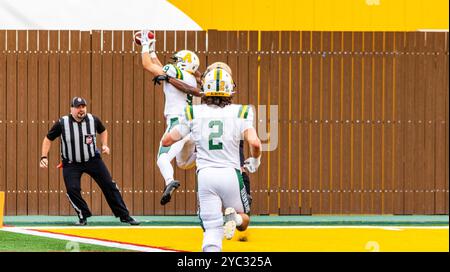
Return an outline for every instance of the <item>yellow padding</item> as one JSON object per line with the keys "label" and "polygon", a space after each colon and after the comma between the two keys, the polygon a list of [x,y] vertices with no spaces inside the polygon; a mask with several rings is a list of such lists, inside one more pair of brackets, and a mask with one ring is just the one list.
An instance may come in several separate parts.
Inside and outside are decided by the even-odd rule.
{"label": "yellow padding", "polygon": [[4,208],[5,194],[4,192],[0,192],[0,228],[3,227],[3,220]]}

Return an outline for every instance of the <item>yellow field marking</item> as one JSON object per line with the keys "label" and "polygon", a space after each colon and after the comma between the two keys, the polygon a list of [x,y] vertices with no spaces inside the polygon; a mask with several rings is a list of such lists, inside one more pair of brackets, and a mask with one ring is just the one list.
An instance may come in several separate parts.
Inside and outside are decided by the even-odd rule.
{"label": "yellow field marking", "polygon": [[[394,227],[258,227],[254,227],[243,233],[237,232],[232,240],[223,240],[223,251],[244,252],[359,252],[370,251],[395,252],[440,251],[449,252],[449,227]],[[50,232],[111,241],[183,251],[200,251],[203,234],[201,228],[167,227],[137,227],[132,228],[48,228],[42,229]]]}

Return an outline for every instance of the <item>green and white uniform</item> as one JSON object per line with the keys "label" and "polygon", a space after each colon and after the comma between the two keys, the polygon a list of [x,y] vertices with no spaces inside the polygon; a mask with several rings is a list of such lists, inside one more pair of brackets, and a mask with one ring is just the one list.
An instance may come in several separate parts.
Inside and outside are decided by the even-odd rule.
{"label": "green and white uniform", "polygon": [[230,105],[222,107],[204,105],[188,105],[185,109],[185,119],[174,128],[184,137],[190,133],[197,150],[198,197],[200,206],[199,213],[205,232],[203,243],[203,248],[213,245],[220,248],[223,234],[223,226],[222,207],[232,207],[238,212],[249,212],[248,200],[241,173],[239,147],[240,142],[246,130],[253,127],[253,110],[247,105]]}
{"label": "green and white uniform", "polygon": [[[179,90],[171,84],[165,81],[164,80],[163,89],[165,96],[165,102],[164,115],[166,119],[166,128],[165,133],[171,130],[175,125],[179,124],[180,120],[184,117],[184,108],[188,105],[192,105],[192,96],[186,94]],[[185,71],[181,70],[173,64],[168,64],[163,67],[163,71],[168,75],[175,78],[182,80],[189,85],[194,87],[198,86],[195,77],[191,74]],[[167,153],[171,149],[179,149],[175,146],[169,147],[164,147],[160,145],[158,156],[163,153]],[[172,154],[170,161],[177,154]]]}
{"label": "green and white uniform", "polygon": [[[172,180],[174,179],[174,171],[171,162],[176,156],[177,165],[181,168],[186,169],[194,166],[195,158],[195,150],[193,141],[191,141],[189,135],[182,140],[169,147],[164,147],[160,144],[158,155],[157,163],[161,173],[165,181],[166,185]],[[192,105],[192,96],[186,94],[178,89],[168,82],[164,81],[163,85],[163,89],[165,96],[165,103],[164,114],[166,121],[166,129],[165,133],[167,133],[184,118],[184,108],[188,105]],[[163,67],[163,71],[170,76],[181,80],[191,86],[196,87],[197,83],[196,78],[188,72],[180,69],[175,64],[168,64]]]}

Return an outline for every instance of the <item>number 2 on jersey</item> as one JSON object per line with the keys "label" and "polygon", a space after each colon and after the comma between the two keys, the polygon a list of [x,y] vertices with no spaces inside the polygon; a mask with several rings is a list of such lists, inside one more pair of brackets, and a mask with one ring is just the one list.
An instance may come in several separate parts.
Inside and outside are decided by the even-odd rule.
{"label": "number 2 on jersey", "polygon": [[221,150],[223,149],[223,145],[222,142],[219,141],[218,143],[214,144],[214,140],[217,138],[220,138],[223,134],[223,122],[218,120],[214,120],[209,122],[209,128],[213,129],[213,132],[210,133],[209,138],[209,150]]}

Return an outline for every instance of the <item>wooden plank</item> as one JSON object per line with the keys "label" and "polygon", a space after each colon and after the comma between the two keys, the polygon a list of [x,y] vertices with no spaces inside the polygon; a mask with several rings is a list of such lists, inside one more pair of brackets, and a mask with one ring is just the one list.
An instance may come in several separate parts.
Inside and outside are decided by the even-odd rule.
{"label": "wooden plank", "polygon": [[321,181],[320,192],[320,207],[319,209],[321,214],[331,214],[331,196],[330,191],[332,178],[331,173],[331,140],[331,129],[330,125],[331,115],[331,98],[332,94],[331,77],[332,70],[331,69],[331,55],[327,53],[331,52],[332,36],[332,32],[323,32],[322,37],[321,47],[320,51],[323,52],[321,56],[321,111],[320,115],[321,137],[321,163],[320,168]]}
{"label": "wooden plank", "polygon": [[[226,63],[228,64],[232,71],[232,77],[235,83],[237,82],[239,73],[239,60],[238,56],[239,56],[238,52],[239,48],[239,33],[236,31],[228,31],[227,34],[227,52],[226,50],[227,61]],[[233,103],[237,104],[241,104],[239,98],[241,94],[238,92],[234,95],[233,99]],[[238,89],[239,88],[235,88],[235,93]]]}
{"label": "wooden plank", "polygon": [[383,113],[384,113],[382,126],[383,126],[384,151],[383,156],[383,173],[384,177],[383,206],[382,210],[384,214],[394,214],[394,207],[393,203],[394,199],[393,191],[394,187],[394,165],[395,160],[394,147],[394,124],[393,120],[395,120],[394,87],[394,71],[393,62],[394,58],[392,54],[394,47],[394,32],[384,32],[384,39],[383,57],[384,77],[383,83],[384,89],[384,108]]}
{"label": "wooden plank", "polygon": [[434,119],[436,131],[435,138],[436,147],[435,150],[435,161],[436,165],[435,180],[435,214],[448,214],[448,174],[448,152],[448,50],[446,46],[448,43],[448,33],[439,33],[435,38],[435,45],[434,49],[438,55],[434,56],[434,61],[436,64],[433,70],[437,78],[436,83],[435,115]]}
{"label": "wooden plank", "polygon": [[23,144],[27,142],[27,102],[27,61],[28,57],[26,53],[27,45],[27,31],[22,30],[17,32],[18,36],[18,50],[19,50],[17,58],[17,144],[17,167],[19,170],[17,173],[17,215],[27,215],[27,190],[28,172],[27,156],[28,154],[27,145]]}
{"label": "wooden plank", "polygon": [[196,39],[196,53],[199,58],[200,65],[198,70],[202,73],[206,70],[207,66],[207,60],[206,53],[207,55],[206,48],[206,31],[197,31],[196,33],[195,31]]}
{"label": "wooden plank", "polygon": [[[48,112],[49,108],[48,100],[49,98],[49,74],[48,76],[49,59],[47,51],[48,49],[48,31],[42,30],[38,32],[39,37],[38,52],[38,102],[38,113],[39,127],[38,138],[43,139],[48,132],[49,126],[48,122],[49,118]],[[49,173],[48,169],[40,169],[38,186],[39,190],[39,215],[49,215]]]}
{"label": "wooden plank", "polygon": [[[91,91],[90,108],[92,113],[97,116],[104,122],[102,114],[102,55],[101,50],[102,38],[102,34],[100,30],[93,30],[90,38],[91,42],[91,47],[92,53],[90,54],[91,58]],[[91,204],[90,208],[92,213],[96,215],[102,215],[102,193],[100,187],[94,180],[91,184]],[[100,143],[97,139],[97,148],[101,151]]]}
{"label": "wooden plank", "polygon": [[249,59],[250,55],[248,45],[249,36],[249,32],[245,31],[239,31],[237,35],[238,35],[238,44],[236,49],[238,53],[237,54],[238,59],[236,64],[237,68],[233,72],[233,78],[236,84],[236,92],[235,97],[238,99],[235,101],[233,100],[234,103],[245,104],[249,104],[249,81],[250,83],[249,74]]}
{"label": "wooden plank", "polygon": [[[275,147],[275,149],[269,153],[269,206],[269,214],[279,214],[279,204],[280,194],[279,190],[280,186],[279,163],[279,158],[280,144],[285,144],[280,142],[280,129],[277,131],[272,131],[272,127],[278,123],[279,125],[279,116],[272,116],[272,112],[270,112],[269,121],[270,126],[269,130],[271,135],[269,139],[270,145]],[[279,83],[279,54],[274,52],[279,50],[279,32],[271,32],[269,37],[271,45],[267,50],[273,51],[270,55],[269,78],[269,102],[266,104],[270,111],[270,106],[274,105],[278,105],[278,115],[280,111],[279,92],[280,92]],[[274,144],[278,140],[278,146]]]}
{"label": "wooden plank", "polygon": [[[27,187],[28,191],[27,198],[27,215],[38,215],[38,176],[41,171],[39,169],[39,160],[41,153],[40,149],[41,147],[42,139],[38,137],[38,128],[39,124],[38,119],[38,103],[27,103],[27,114],[28,126],[27,141],[28,157],[27,161],[28,165],[28,176]],[[28,101],[38,101],[38,55],[36,54],[37,46],[37,31],[28,31],[28,42],[27,83]]]}
{"label": "wooden plank", "polygon": [[352,93],[351,128],[353,156],[353,159],[351,163],[352,187],[351,209],[353,214],[361,214],[362,212],[361,202],[362,180],[362,163],[363,159],[362,148],[362,132],[363,128],[362,121],[362,107],[363,103],[362,98],[363,73],[362,68],[362,55],[358,53],[362,52],[362,41],[364,33],[360,32],[353,32],[352,61]]}
{"label": "wooden plank", "polygon": [[228,63],[227,56],[228,58],[228,31],[217,31],[217,35],[216,37],[217,41],[216,54],[215,52],[216,57],[216,61],[220,61],[223,62]]}
{"label": "wooden plank", "polygon": [[341,137],[341,158],[342,162],[341,169],[342,182],[341,180],[343,197],[342,198],[342,213],[347,214],[351,213],[351,200],[353,187],[352,172],[352,163],[354,154],[353,151],[353,141],[351,131],[352,107],[353,103],[352,98],[352,76],[351,72],[352,66],[352,62],[350,54],[348,54],[352,49],[352,32],[344,32],[343,39],[343,45],[344,53],[342,66],[341,97],[341,120],[342,124]]}
{"label": "wooden plank", "polygon": [[133,78],[133,57],[131,53],[132,45],[131,41],[133,40],[133,33],[130,31],[123,31],[123,48],[121,54],[123,61],[123,92],[122,96],[123,104],[122,103],[123,111],[123,125],[122,129],[123,139],[123,153],[122,157],[123,177],[123,194],[124,201],[131,214],[134,210],[134,197],[139,194],[134,185],[135,180],[133,178],[133,164],[135,163],[133,160],[134,155],[133,140],[134,140],[133,133],[134,122],[133,117],[134,106],[133,105],[134,101]]}
{"label": "wooden plank", "polygon": [[123,103],[123,72],[124,74],[123,60],[120,51],[122,51],[122,31],[113,31],[112,36],[113,36],[112,49],[113,53],[112,60],[113,71],[112,86],[112,105],[113,109],[112,114],[112,133],[108,134],[112,136],[110,141],[112,149],[111,155],[112,159],[112,178],[116,183],[123,198],[127,194],[124,189],[123,162],[123,121],[124,104]]}
{"label": "wooden plank", "polygon": [[[260,135],[261,139],[267,147],[268,146],[269,134],[268,130],[269,122],[269,102],[270,68],[270,56],[269,52],[271,48],[271,32],[260,32],[261,40],[260,72],[259,83],[259,90],[258,113],[261,105],[266,107],[265,116],[258,116],[264,129],[259,129],[258,131],[266,136]],[[261,160],[261,164],[258,170],[260,186],[260,195],[258,206],[259,214],[269,214],[270,183],[269,177],[270,161],[269,152],[266,151],[262,153]]]}
{"label": "wooden plank", "polygon": [[[132,147],[133,151],[133,163],[132,174],[134,195],[133,196],[133,210],[131,212],[135,215],[144,215],[145,213],[144,203],[145,189],[145,184],[150,182],[152,180],[144,180],[144,170],[149,167],[149,162],[144,159],[145,150],[152,147],[144,144],[144,137],[148,137],[144,133],[145,120],[144,115],[144,103],[145,99],[144,92],[144,84],[143,80],[144,76],[144,71],[142,67],[141,53],[139,51],[131,53],[132,62],[132,84],[133,84],[132,88],[133,94],[133,145]],[[130,40],[130,46],[133,44]]]}
{"label": "wooden plank", "polygon": [[301,66],[301,92],[300,97],[301,119],[301,149],[300,153],[301,165],[301,207],[300,212],[307,215],[311,214],[311,152],[310,136],[311,126],[311,107],[310,103],[311,99],[311,93],[310,88],[311,84],[311,69],[310,71],[311,59],[310,54],[305,53],[311,50],[312,45],[311,42],[311,32],[303,31],[301,37],[301,45],[302,55],[300,64]]}
{"label": "wooden plank", "polygon": [[206,46],[207,55],[205,68],[209,66],[211,64],[219,60],[218,59],[217,53],[219,46],[218,35],[218,31],[209,29],[206,34],[207,36],[207,48]]}
{"label": "wooden plank", "polygon": [[12,30],[7,30],[7,48],[6,65],[7,69],[6,80],[6,123],[7,121],[6,130],[6,152],[5,157],[7,157],[6,166],[6,186],[5,215],[17,215],[17,163],[16,165],[17,155],[16,149],[17,143],[17,74],[16,31]]}
{"label": "wooden plank", "polygon": [[[448,33],[446,33],[446,44],[445,46],[446,50],[445,50],[447,57],[445,58],[446,62],[446,70],[444,75],[446,75],[445,77],[446,81],[444,85],[445,87],[446,85],[446,93],[445,91],[446,96],[444,101],[448,101],[449,99],[448,92],[449,94],[449,77],[447,76],[449,73],[449,56],[448,58],[449,50],[449,40]],[[449,103],[446,103],[446,107],[445,122],[447,124],[446,129],[446,140],[445,151],[446,149],[445,165],[447,166],[449,162],[449,142],[448,144],[449,136],[449,128],[448,124],[449,118]],[[445,193],[446,197],[445,202],[445,210],[446,214],[449,214],[449,168],[445,166],[446,172],[445,178],[446,182],[446,188]]]}
{"label": "wooden plank", "polygon": [[394,38],[394,49],[397,53],[394,57],[393,63],[394,77],[394,110],[395,108],[394,119],[395,123],[393,132],[394,136],[394,182],[394,214],[404,214],[404,197],[405,195],[404,190],[405,166],[404,162],[405,142],[405,129],[407,125],[406,118],[406,110],[405,97],[406,93],[405,86],[406,74],[408,70],[406,66],[407,63],[405,54],[403,54],[405,50],[406,33],[400,32],[396,32]]}
{"label": "wooden plank", "polygon": [[[155,95],[152,87],[150,83],[152,78],[148,72],[142,71],[142,79],[144,102],[144,115],[143,120],[144,140],[143,138],[144,146],[144,172],[143,176],[144,182],[144,215],[155,215],[155,196],[159,196],[155,192],[156,177],[161,179],[158,167],[156,165],[156,156],[158,147],[155,143],[154,137],[160,138],[155,132],[154,103],[154,97]],[[141,57],[139,53],[137,62],[141,63]],[[142,65],[140,63],[140,67],[142,70]]]}
{"label": "wooden plank", "polygon": [[363,51],[369,54],[362,57],[362,91],[361,95],[362,103],[361,118],[363,123],[362,126],[361,138],[362,158],[361,172],[362,170],[361,178],[361,187],[362,191],[361,200],[361,210],[362,214],[368,214],[372,212],[372,140],[373,142],[372,133],[372,119],[373,121],[372,112],[372,99],[374,83],[373,78],[373,68],[374,62],[373,57],[374,53],[373,42],[373,32],[366,32],[363,34],[362,49]]}
{"label": "wooden plank", "polygon": [[404,214],[414,214],[414,209],[415,195],[413,192],[415,189],[414,185],[415,183],[415,172],[414,157],[416,156],[414,148],[415,146],[415,138],[416,136],[414,126],[414,109],[415,83],[416,57],[410,54],[414,50],[415,42],[415,33],[406,33],[406,46],[405,51],[408,53],[405,57],[405,64],[407,71],[405,78],[405,91],[404,95],[405,107],[405,117],[406,127],[404,133],[405,149],[404,153],[405,159],[404,163],[405,165],[405,176],[404,183],[405,201]]}
{"label": "wooden plank", "polygon": [[341,139],[341,126],[340,122],[341,110],[341,99],[340,99],[342,75],[343,72],[341,68],[343,61],[342,55],[343,49],[343,44],[342,40],[343,36],[343,32],[333,32],[331,40],[332,42],[331,49],[333,53],[339,53],[339,55],[331,55],[331,100],[330,104],[331,108],[330,124],[331,152],[331,187],[330,185],[331,195],[330,199],[331,205],[331,214],[338,214],[342,213],[342,207],[341,203],[342,199],[341,186],[341,147],[340,143]]}
{"label": "wooden plank", "polygon": [[[382,210],[384,183],[383,170],[383,159],[384,141],[382,131],[383,105],[383,98],[385,90],[383,88],[383,81],[384,73],[382,56],[379,54],[375,54],[374,61],[374,90],[372,100],[372,113],[374,123],[372,127],[373,163],[373,204],[372,213],[377,214],[381,214]],[[377,53],[383,50],[383,32],[374,32],[374,51]]]}
{"label": "wooden plank", "polygon": [[[59,35],[58,31],[53,30],[49,32],[49,73],[49,91],[48,102],[49,110],[48,108],[49,127],[51,127],[58,121],[59,117],[59,57],[57,53],[58,49]],[[49,215],[59,215],[60,182],[59,180],[60,176],[60,170],[56,167],[60,161],[60,149],[59,140],[57,140],[49,151],[49,170],[48,168],[49,175]]]}
{"label": "wooden plank", "polygon": [[439,75],[438,71],[434,70],[435,64],[435,60],[432,54],[436,51],[435,46],[436,33],[431,32],[425,34],[424,62],[423,68],[424,70],[425,86],[423,90],[424,94],[424,117],[423,121],[424,127],[424,178],[423,182],[424,196],[424,214],[435,214],[435,188],[436,178],[435,173],[436,163],[435,159],[436,133],[436,124],[435,120],[437,85],[438,80],[433,80],[433,77]]}
{"label": "wooden plank", "polygon": [[285,31],[280,32],[281,44],[280,48],[281,54],[279,58],[279,100],[278,107],[279,111],[278,130],[279,134],[278,143],[278,164],[279,188],[279,214],[290,214],[290,198],[291,194],[290,189],[290,177],[291,165],[292,163],[290,154],[292,148],[290,140],[290,134],[291,124],[290,115],[291,109],[290,66],[290,57],[288,53],[290,52],[291,41],[290,32]]}
{"label": "wooden plank", "polygon": [[[111,150],[111,156],[104,156],[103,159],[106,165],[115,180],[115,177],[112,172],[113,158],[115,151],[115,142],[113,131],[113,94],[113,64],[112,41],[112,31],[103,31],[103,39],[102,43],[103,47],[102,60],[102,104],[101,108],[102,110],[101,119],[106,128],[108,132],[108,143]],[[112,213],[103,195],[102,196],[102,215],[111,215]]]}
{"label": "wooden plank", "polygon": [[[7,75],[7,65],[6,44],[5,46],[6,38],[6,30],[0,30],[0,154],[6,154],[6,106],[6,100],[7,87],[6,83]],[[0,191],[6,191],[6,156],[0,156]]]}
{"label": "wooden plank", "polygon": [[291,166],[290,175],[290,214],[294,214],[296,215],[300,214],[300,167],[301,169],[300,160],[300,124],[301,120],[300,115],[300,70],[300,31],[291,31],[291,42],[290,73],[291,88],[290,97],[290,116],[289,118],[291,123],[290,136],[291,140],[290,157]]}
{"label": "wooden plank", "polygon": [[[259,113],[259,90],[258,88],[260,72],[258,72],[258,64],[259,56],[256,52],[258,51],[258,32],[254,31],[250,31],[247,35],[248,39],[248,48],[247,48],[250,53],[248,56],[248,104],[254,106],[254,116],[255,120],[254,123],[256,126],[258,133],[258,135],[261,139],[260,124],[259,120],[262,118]],[[252,196],[252,214],[260,214],[260,208],[265,201],[265,197],[266,195],[263,191],[263,187],[260,176],[261,167],[257,172],[249,175],[250,180],[251,184]],[[241,46],[244,48],[246,46]]]}
{"label": "wooden plank", "polygon": [[310,60],[310,85],[309,89],[310,93],[310,107],[309,111],[310,121],[310,132],[309,136],[310,152],[310,171],[311,199],[311,213],[316,214],[320,213],[321,188],[322,186],[321,174],[322,156],[322,148],[321,127],[320,123],[322,110],[321,106],[322,102],[322,92],[321,87],[323,75],[321,69],[324,65],[321,62],[322,57],[317,53],[321,50],[322,32],[314,31],[312,34],[311,44],[310,48],[312,53]]}
{"label": "wooden plank", "polygon": [[[60,80],[59,85],[59,117],[67,115],[70,109],[70,103],[71,99],[70,94],[70,64],[69,47],[70,49],[69,39],[70,31],[60,31],[60,37],[59,46],[60,50],[59,59],[59,76]],[[62,175],[62,171],[61,169],[59,174],[60,178],[59,180],[60,194],[60,204],[59,202],[60,209],[59,214],[64,215],[75,214],[75,212],[71,206],[66,193],[66,189],[63,176]]]}
{"label": "wooden plank", "polygon": [[425,210],[425,197],[424,188],[425,178],[424,173],[425,163],[424,159],[425,155],[424,136],[425,100],[425,96],[426,80],[424,67],[425,63],[425,55],[420,54],[425,48],[425,33],[416,33],[415,38],[415,53],[419,53],[414,56],[416,63],[416,69],[414,73],[415,77],[414,84],[415,89],[414,96],[414,105],[413,122],[415,138],[414,139],[414,183],[413,187],[414,193],[414,214],[424,214]]}

